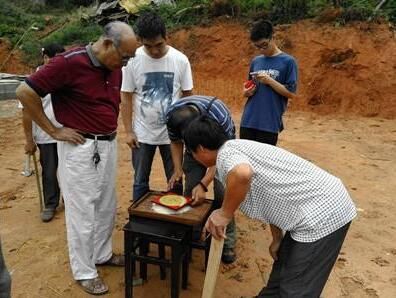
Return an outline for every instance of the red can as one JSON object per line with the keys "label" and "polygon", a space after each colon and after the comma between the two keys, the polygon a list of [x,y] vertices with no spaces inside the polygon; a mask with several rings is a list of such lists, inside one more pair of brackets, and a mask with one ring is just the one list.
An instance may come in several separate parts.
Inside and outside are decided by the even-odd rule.
{"label": "red can", "polygon": [[249,80],[245,82],[244,85],[245,89],[249,89],[255,86],[255,82],[253,80]]}

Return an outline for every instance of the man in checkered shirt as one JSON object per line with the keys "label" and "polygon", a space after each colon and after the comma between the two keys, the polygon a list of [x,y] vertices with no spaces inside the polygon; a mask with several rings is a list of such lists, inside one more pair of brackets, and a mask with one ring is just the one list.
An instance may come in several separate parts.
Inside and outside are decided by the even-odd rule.
{"label": "man in checkered shirt", "polygon": [[194,158],[207,167],[216,165],[218,178],[225,187],[224,201],[221,208],[213,211],[204,228],[217,239],[225,237],[224,230],[238,208],[248,216],[269,223],[273,238],[269,251],[274,261],[273,267],[267,284],[256,297],[319,297],[322,291],[338,255],[352,219],[356,216],[356,208],[340,179],[321,169],[312,163],[278,147],[247,140],[229,140],[219,125],[208,117],[204,116],[193,121],[186,129],[183,136],[186,147],[192,152]]}

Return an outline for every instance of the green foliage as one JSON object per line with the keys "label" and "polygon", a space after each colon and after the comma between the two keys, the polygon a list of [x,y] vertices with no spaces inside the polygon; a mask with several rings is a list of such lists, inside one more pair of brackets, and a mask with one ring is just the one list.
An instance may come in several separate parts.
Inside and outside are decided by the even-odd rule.
{"label": "green foliage", "polygon": [[396,1],[388,1],[384,8],[385,15],[389,18],[390,21],[396,23]]}
{"label": "green foliage", "polygon": [[43,16],[37,15],[28,14],[21,8],[15,5],[14,6],[14,2],[1,0],[0,3],[1,8],[0,27],[0,37],[5,37],[9,39],[14,45],[20,37],[25,31],[29,29],[32,24],[34,24],[37,26],[43,27],[45,23]]}
{"label": "green foliage", "polygon": [[242,13],[246,14],[250,14],[253,10],[253,12],[258,12],[261,10],[267,10],[269,9],[271,4],[271,0],[235,0],[235,3],[239,5],[241,9]]}
{"label": "green foliage", "polygon": [[[18,46],[25,54],[25,62],[32,66],[38,65],[41,61],[40,49],[46,44],[54,42],[64,45],[79,44],[85,44],[93,40],[97,39],[101,32],[101,28],[96,24],[81,23],[79,13],[65,14],[65,8],[59,8],[61,2],[69,7],[78,2],[82,3],[84,1],[70,1],[66,0],[60,1],[53,1],[58,7],[34,5],[31,2],[19,0],[12,1],[0,0],[1,11],[0,14],[0,38],[8,38],[11,42],[12,46]],[[47,2],[51,5],[51,0]],[[53,32],[47,36],[52,30]]]}
{"label": "green foliage", "polygon": [[99,37],[102,32],[102,30],[100,26],[96,24],[86,24],[80,21],[76,21],[68,24],[60,30],[56,31],[41,41],[45,44],[52,43],[56,42],[63,45],[72,45],[70,44],[79,45],[84,45],[92,41],[94,41]]}
{"label": "green foliage", "polygon": [[209,0],[202,1],[192,0],[180,0],[174,5],[161,4],[157,6],[145,5],[140,8],[140,13],[147,11],[156,11],[162,17],[165,22],[167,29],[173,29],[178,28],[183,26],[187,26],[194,25],[208,21],[209,17]]}
{"label": "green foliage", "polygon": [[[302,19],[316,16],[326,9],[336,6],[340,7],[342,12],[337,21],[341,24],[356,20],[366,20],[373,15],[373,11],[380,0],[226,0],[216,2],[212,0],[179,0],[173,5],[143,6],[140,11],[155,10],[163,17],[169,30],[186,26],[209,23],[213,17],[224,15],[234,18],[242,18],[250,21],[259,17],[269,18],[275,23],[287,23]],[[28,63],[33,66],[40,60],[40,48],[47,43],[55,42],[65,45],[72,45],[84,44],[97,39],[101,32],[101,28],[95,24],[81,22],[81,14],[85,8],[77,10],[75,8],[81,5],[85,6],[97,2],[92,0],[47,0],[47,6],[34,5],[32,1],[20,0],[9,1],[5,0],[0,0],[0,38],[8,38],[14,47],[16,43],[25,52]],[[376,14],[396,23],[396,0],[389,0]],[[132,23],[137,16],[131,16]]]}
{"label": "green foliage", "polygon": [[340,17],[341,21],[345,23],[351,21],[360,21],[367,20],[371,15],[377,3],[377,1],[373,0],[345,0],[341,1],[341,7],[344,8],[341,16]]}
{"label": "green foliage", "polygon": [[310,5],[312,1],[306,0],[272,0],[271,3],[271,9],[270,16],[273,21],[277,23],[288,23],[297,20],[302,19],[307,17],[310,10]]}
{"label": "green foliage", "polygon": [[68,45],[73,45],[77,46],[81,45],[85,45],[90,42],[95,40],[99,37],[102,32],[102,30],[100,26],[96,24],[87,24],[77,21],[75,21],[56,31],[51,34],[38,42],[33,36],[29,35],[22,44],[21,48],[25,53],[25,60],[28,64],[33,65],[37,65],[41,62],[41,58],[40,51],[43,46],[52,43],[56,43],[67,46]]}

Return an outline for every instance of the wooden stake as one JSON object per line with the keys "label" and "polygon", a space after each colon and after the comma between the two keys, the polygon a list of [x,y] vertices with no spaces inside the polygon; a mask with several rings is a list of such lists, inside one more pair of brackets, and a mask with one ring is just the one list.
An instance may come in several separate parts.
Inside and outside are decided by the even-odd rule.
{"label": "wooden stake", "polygon": [[214,293],[215,289],[218,272],[220,264],[223,247],[224,243],[224,239],[217,240],[212,237],[210,250],[207,269],[206,272],[203,290],[202,294],[202,298],[213,298]]}
{"label": "wooden stake", "polygon": [[39,175],[37,162],[36,155],[34,152],[33,154],[34,168],[35,172],[37,187],[38,192],[39,196],[40,204],[40,214],[43,210],[44,206],[45,206],[43,202],[43,198],[40,181],[40,177]]}

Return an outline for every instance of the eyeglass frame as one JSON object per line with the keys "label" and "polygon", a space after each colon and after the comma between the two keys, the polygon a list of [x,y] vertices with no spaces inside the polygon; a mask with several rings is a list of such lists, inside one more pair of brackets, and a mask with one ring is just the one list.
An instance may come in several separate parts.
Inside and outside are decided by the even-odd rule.
{"label": "eyeglass frame", "polygon": [[[263,43],[259,44],[253,43],[255,47],[259,49],[264,50],[268,49],[272,40],[272,36],[271,36],[267,39],[265,40],[268,40],[267,44],[265,45],[267,46],[262,46],[261,44]],[[263,40],[266,38],[262,38],[264,39],[260,39]]]}
{"label": "eyeglass frame", "polygon": [[125,56],[119,51],[119,47],[117,47],[113,42],[113,47],[114,47],[117,53],[121,59],[123,67],[124,66],[126,66],[130,59],[135,57],[135,54],[133,54],[130,56]]}

